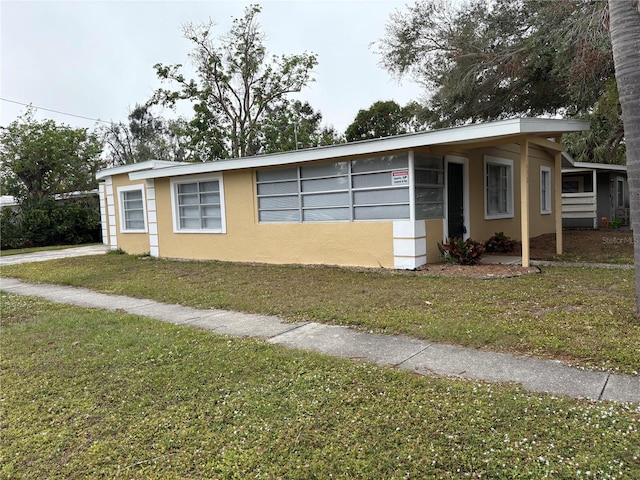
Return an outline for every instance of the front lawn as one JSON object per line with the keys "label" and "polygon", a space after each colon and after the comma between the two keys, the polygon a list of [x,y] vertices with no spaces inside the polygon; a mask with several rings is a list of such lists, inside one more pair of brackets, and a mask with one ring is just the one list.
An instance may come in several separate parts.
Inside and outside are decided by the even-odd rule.
{"label": "front lawn", "polygon": [[640,478],[640,405],[587,402],[528,393],[517,387],[415,376],[407,372],[282,348],[253,340],[231,339],[191,327],[176,326],[128,315],[50,303],[34,298],[2,294],[0,435],[0,478],[96,479],[275,478],[299,479],[318,478],[450,479],[467,478],[525,479],[556,478]]}
{"label": "front lawn", "polygon": [[125,255],[104,255],[2,267],[2,274],[30,281],[80,286],[107,293],[120,294],[201,308],[217,308],[277,315],[293,320],[311,320],[325,323],[349,325],[368,331],[392,334],[404,334],[423,339],[485,349],[561,359],[593,368],[637,374],[640,364],[640,322],[635,318],[634,271],[582,268],[544,268],[542,273],[513,278],[484,280],[471,278],[443,277],[375,270],[322,267],[259,265],[217,262],[173,261]]}

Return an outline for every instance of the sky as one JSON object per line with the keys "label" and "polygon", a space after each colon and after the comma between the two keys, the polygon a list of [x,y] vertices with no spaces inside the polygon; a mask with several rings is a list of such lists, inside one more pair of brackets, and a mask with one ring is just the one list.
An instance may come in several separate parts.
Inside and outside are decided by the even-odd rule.
{"label": "sky", "polygon": [[[125,121],[130,109],[137,103],[144,103],[161,84],[152,68],[156,63],[188,65],[192,43],[182,37],[182,25],[213,19],[216,24],[214,36],[226,34],[233,18],[241,17],[248,2],[238,1],[45,1],[19,1],[1,0],[0,5],[0,98],[0,126],[6,126],[25,111],[26,107],[12,102],[28,104],[38,107],[36,119],[48,118],[75,127],[93,128],[97,122],[43,110],[48,109],[105,121]],[[266,46],[269,54],[291,54],[312,52],[319,56],[313,82],[295,97],[308,102],[323,114],[323,122],[343,132],[361,109],[367,109],[377,100],[394,100],[402,105],[421,98],[422,88],[407,79],[400,83],[379,66],[380,59],[371,43],[383,38],[385,25],[394,11],[404,9],[407,1],[370,0],[366,1],[281,1],[267,0],[260,3],[263,9],[258,19],[266,38]],[[190,107],[186,104],[178,113],[190,115]],[[166,110],[166,116],[176,115]]]}

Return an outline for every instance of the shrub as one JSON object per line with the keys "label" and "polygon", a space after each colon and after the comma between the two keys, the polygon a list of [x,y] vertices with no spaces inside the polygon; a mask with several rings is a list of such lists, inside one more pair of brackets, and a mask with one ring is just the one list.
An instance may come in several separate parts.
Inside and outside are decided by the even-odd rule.
{"label": "shrub", "polygon": [[1,248],[20,248],[26,246],[41,246],[89,243],[100,241],[100,216],[97,200],[92,198],[62,201],[46,200],[34,205],[23,206],[17,211],[5,207],[2,212]]}
{"label": "shrub", "polygon": [[454,262],[463,265],[474,265],[479,262],[484,251],[484,243],[475,241],[470,238],[466,240],[459,238],[454,238],[450,240],[448,245],[442,245],[438,244],[439,249],[443,253],[445,260]]}
{"label": "shrub", "polygon": [[498,232],[485,243],[485,251],[491,253],[509,253],[513,252],[516,247],[518,242],[503,234],[503,232]]}
{"label": "shrub", "polygon": [[4,207],[1,212],[0,225],[0,248],[4,249],[19,248],[23,242],[21,220],[21,216],[17,210],[12,207]]}

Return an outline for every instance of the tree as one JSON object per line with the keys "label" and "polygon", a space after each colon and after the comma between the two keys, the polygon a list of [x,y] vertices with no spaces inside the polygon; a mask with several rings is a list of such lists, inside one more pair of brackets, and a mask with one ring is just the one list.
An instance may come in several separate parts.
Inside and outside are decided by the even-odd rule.
{"label": "tree", "polygon": [[404,107],[402,107],[394,101],[377,101],[366,110],[360,110],[353,121],[347,128],[345,132],[346,141],[351,142],[361,140],[378,138],[408,133],[416,131],[420,129],[422,125],[417,116],[424,110],[415,102],[410,103]]}
{"label": "tree", "polygon": [[606,2],[573,0],[551,2],[544,0],[471,0],[466,3],[443,2],[436,0],[422,0],[404,12],[394,14],[386,27],[385,36],[379,44],[383,66],[396,76],[411,75],[432,94],[427,107],[432,113],[430,123],[437,127],[522,115],[538,115],[564,113],[572,115],[588,111],[603,94],[606,82],[613,74],[613,63],[606,25]]}
{"label": "tree", "polygon": [[197,161],[199,157],[197,150],[197,144],[192,146],[193,138],[190,134],[192,130],[191,125],[185,120],[181,118],[168,120],[153,115],[149,105],[136,105],[128,116],[129,124],[117,123],[103,129],[102,133],[106,149],[106,154],[111,165],[121,165],[142,162],[153,159],[176,161]]}
{"label": "tree", "polygon": [[255,147],[258,143],[262,123],[269,110],[293,92],[298,92],[312,80],[311,73],[317,62],[316,55],[307,53],[296,55],[273,55],[269,61],[264,43],[264,36],[257,21],[261,8],[258,4],[246,7],[243,18],[235,19],[229,32],[216,41],[210,36],[214,25],[211,21],[199,25],[189,24],[184,28],[183,35],[195,45],[191,57],[197,73],[197,80],[188,80],[181,72],[182,65],[167,66],[160,64],[155,65],[156,73],[161,80],[177,84],[178,91],[159,89],[152,98],[153,103],[172,106],[179,100],[187,100],[193,103],[195,116],[192,123],[198,130],[200,137],[199,141],[206,146],[211,160],[223,157],[242,157],[257,154]]}
{"label": "tree", "polygon": [[3,194],[13,195],[23,204],[33,205],[58,195],[63,196],[71,192],[91,190],[96,187],[95,173],[104,166],[100,156],[102,147],[97,137],[83,129],[76,129],[63,125],[57,125],[53,120],[35,121],[33,109],[28,109],[26,113],[13,122],[7,127],[3,127],[0,136],[1,183]]}
{"label": "tree", "polygon": [[258,153],[273,153],[340,143],[344,141],[341,135],[331,126],[322,126],[322,114],[314,110],[308,102],[292,101],[286,99],[267,109],[258,138],[253,150]]}
{"label": "tree", "polygon": [[577,161],[615,164],[624,165],[626,160],[624,138],[624,131],[622,123],[621,110],[616,80],[612,78],[606,84],[604,93],[594,106],[592,110],[579,117],[590,123],[589,131],[570,133],[563,136],[563,145],[568,153]]}
{"label": "tree", "polygon": [[634,245],[636,280],[636,314],[640,317],[640,90],[640,3],[636,0],[609,0],[610,14],[610,31],[615,67],[616,77],[622,110],[627,158],[627,168],[629,183],[631,215],[632,228],[634,233]]}

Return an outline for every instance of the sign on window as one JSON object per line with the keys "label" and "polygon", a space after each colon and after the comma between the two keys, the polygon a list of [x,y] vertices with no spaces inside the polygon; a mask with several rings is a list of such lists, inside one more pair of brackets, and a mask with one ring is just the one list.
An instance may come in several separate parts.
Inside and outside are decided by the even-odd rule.
{"label": "sign on window", "polygon": [[408,185],[409,183],[409,171],[407,170],[397,170],[391,172],[392,176],[392,184],[393,186],[402,185]]}

